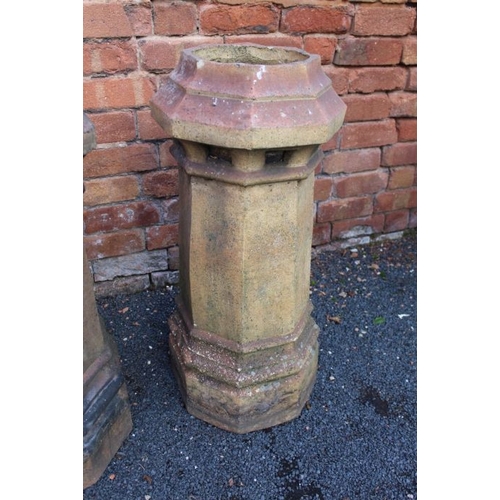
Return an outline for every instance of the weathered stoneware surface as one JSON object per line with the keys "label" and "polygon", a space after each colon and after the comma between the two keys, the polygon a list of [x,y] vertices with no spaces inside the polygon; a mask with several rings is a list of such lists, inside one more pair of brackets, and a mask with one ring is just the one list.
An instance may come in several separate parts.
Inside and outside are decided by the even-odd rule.
{"label": "weathered stoneware surface", "polygon": [[312,389],[316,375],[318,351],[318,328],[312,319],[309,297],[310,257],[312,236],[314,171],[323,156],[319,144],[330,139],[341,126],[346,108],[322,71],[319,58],[293,48],[272,48],[248,44],[198,47],[183,51],[179,65],[152,100],[152,114],[165,131],[176,139],[172,152],[179,162],[180,217],[179,230],[181,291],[176,314],[170,318],[170,347],[173,365],[188,411],[207,422],[233,432],[243,433],[283,423],[299,415]]}
{"label": "weathered stoneware surface", "polygon": [[96,147],[96,143],[95,130],[94,125],[85,113],[83,113],[83,156],[84,156]]}
{"label": "weathered stoneware surface", "polygon": [[[84,249],[83,254],[83,488],[90,486],[97,481],[132,429],[132,422],[127,390],[121,370],[118,351],[112,339],[106,331],[96,307],[92,276],[86,254]],[[84,155],[95,147],[95,131],[92,123],[84,113],[83,124],[83,149]]]}

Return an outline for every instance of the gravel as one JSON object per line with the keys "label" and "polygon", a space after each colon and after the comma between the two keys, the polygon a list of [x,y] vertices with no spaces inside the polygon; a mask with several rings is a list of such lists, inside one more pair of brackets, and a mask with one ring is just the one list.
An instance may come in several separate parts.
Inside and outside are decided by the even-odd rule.
{"label": "gravel", "polygon": [[174,310],[175,287],[101,299],[98,305],[109,333],[116,339],[130,398],[134,428],[98,482],[84,491],[83,500],[154,500],[181,499],[192,500],[231,499],[235,500],[306,499],[358,500],[375,499],[416,499],[417,360],[416,301],[417,285],[416,232],[397,240],[387,240],[353,248],[318,253],[312,262],[311,299],[314,305],[313,315],[321,331],[318,374],[312,394],[301,415],[291,422],[272,428],[243,435],[232,434],[214,427],[189,415],[184,408],[168,359],[168,317]]}

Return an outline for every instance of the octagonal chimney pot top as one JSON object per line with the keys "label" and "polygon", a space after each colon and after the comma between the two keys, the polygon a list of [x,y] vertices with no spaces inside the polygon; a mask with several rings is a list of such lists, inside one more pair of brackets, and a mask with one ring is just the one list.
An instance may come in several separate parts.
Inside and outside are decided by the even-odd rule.
{"label": "octagonal chimney pot top", "polygon": [[183,50],[178,64],[151,101],[152,116],[169,136],[178,139],[224,147],[246,149],[259,149],[277,147],[293,147],[327,142],[342,125],[346,107],[334,90],[331,81],[322,70],[320,56],[292,47],[271,47],[254,44],[203,45]]}

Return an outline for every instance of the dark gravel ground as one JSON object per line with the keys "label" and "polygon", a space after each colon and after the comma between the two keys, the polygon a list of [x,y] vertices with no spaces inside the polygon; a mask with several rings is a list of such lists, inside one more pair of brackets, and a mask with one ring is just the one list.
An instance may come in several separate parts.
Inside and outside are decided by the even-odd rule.
{"label": "dark gravel ground", "polygon": [[245,435],[232,434],[214,427],[189,415],[184,408],[168,360],[168,317],[174,309],[175,288],[99,300],[99,309],[110,332],[118,344],[130,398],[134,425],[133,431],[97,483],[84,491],[83,500],[165,500],[169,499],[204,500],[228,499],[239,500],[310,499],[355,500],[380,499],[416,499],[417,355],[416,310],[417,277],[416,232],[397,240],[378,242],[352,249],[319,253],[312,262],[311,298],[315,307],[313,315],[321,330],[318,374],[312,395],[300,417],[286,424]]}

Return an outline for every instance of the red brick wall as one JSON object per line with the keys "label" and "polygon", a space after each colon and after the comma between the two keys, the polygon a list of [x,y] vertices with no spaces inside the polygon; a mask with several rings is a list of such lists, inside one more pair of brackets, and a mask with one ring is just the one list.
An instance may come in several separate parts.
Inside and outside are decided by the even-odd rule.
{"label": "red brick wall", "polygon": [[396,236],[406,229],[416,227],[416,20],[417,0],[283,0],[272,2],[265,0],[174,1],[164,0],[85,0],[83,4],[83,78],[84,110],[95,125],[98,146],[84,158],[84,243],[93,267],[97,293],[102,295],[119,291],[129,292],[176,281],[178,265],[177,231],[178,211],[176,162],[168,151],[171,141],[150,116],[149,99],[176,64],[182,49],[200,44],[253,42],[268,45],[295,46],[320,55],[324,70],[331,79],[335,90],[348,106],[344,126],[323,148],[326,156],[316,174],[314,246],[364,243],[376,235]]}

